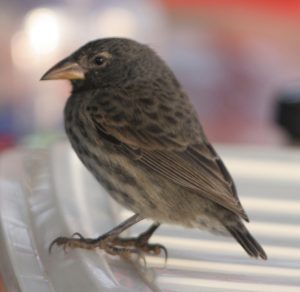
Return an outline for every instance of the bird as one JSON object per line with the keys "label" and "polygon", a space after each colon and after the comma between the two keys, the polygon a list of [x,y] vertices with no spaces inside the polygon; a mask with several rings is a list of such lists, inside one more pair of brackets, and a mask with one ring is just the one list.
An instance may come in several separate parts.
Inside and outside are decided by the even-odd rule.
{"label": "bird", "polygon": [[[167,249],[161,244],[149,243],[150,238],[161,224],[170,224],[205,230],[217,235],[232,236],[243,248],[250,257],[268,259],[265,251],[248,230],[244,223],[250,220],[240,202],[234,182],[225,165],[206,136],[198,118],[196,110],[173,72],[161,57],[149,46],[128,38],[111,37],[90,41],[52,67],[42,76],[41,80],[53,80],[64,79],[70,81],[72,89],[64,110],[64,120],[67,137],[80,160],[96,179],[118,203],[134,213],[133,215],[111,230],[95,238],[84,237],[78,231],[69,237],[60,236],[53,240],[49,247],[49,252],[54,245],[66,248],[101,249],[111,255],[127,256],[136,253],[159,255],[163,252],[167,255]],[[152,225],[137,237],[121,238],[122,232],[145,218],[153,221]]]}

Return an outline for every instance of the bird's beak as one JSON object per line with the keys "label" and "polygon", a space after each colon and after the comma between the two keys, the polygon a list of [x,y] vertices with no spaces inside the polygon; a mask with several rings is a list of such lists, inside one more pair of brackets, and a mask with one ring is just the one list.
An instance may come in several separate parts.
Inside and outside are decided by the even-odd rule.
{"label": "bird's beak", "polygon": [[61,61],[47,71],[41,78],[41,80],[53,80],[66,79],[68,80],[85,79],[85,73],[82,67],[77,63],[73,61],[70,61],[68,58]]}

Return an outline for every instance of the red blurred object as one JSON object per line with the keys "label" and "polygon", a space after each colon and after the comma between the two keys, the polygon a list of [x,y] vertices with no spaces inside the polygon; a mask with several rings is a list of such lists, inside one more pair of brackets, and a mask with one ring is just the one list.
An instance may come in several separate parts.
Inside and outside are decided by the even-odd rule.
{"label": "red blurred object", "polygon": [[16,144],[16,140],[13,136],[9,135],[1,135],[0,138],[0,152],[4,150],[12,147]]}
{"label": "red blurred object", "polygon": [[234,9],[241,8],[245,8],[260,11],[267,14],[274,13],[287,16],[293,16],[298,17],[300,14],[300,1],[298,0],[275,1],[273,0],[237,0],[225,0],[221,1],[217,0],[164,0],[167,6],[171,8],[184,8],[209,7],[217,9],[224,8],[230,8]]}

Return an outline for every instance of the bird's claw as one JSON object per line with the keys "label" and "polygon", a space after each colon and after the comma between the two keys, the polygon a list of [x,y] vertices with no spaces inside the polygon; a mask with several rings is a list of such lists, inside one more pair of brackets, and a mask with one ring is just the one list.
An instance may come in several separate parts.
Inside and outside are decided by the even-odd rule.
{"label": "bird's claw", "polygon": [[76,232],[72,234],[71,237],[71,238],[75,238],[77,235],[78,238],[83,240],[85,238],[78,232]]}
{"label": "bird's claw", "polygon": [[148,239],[144,239],[143,235],[136,238],[118,238],[120,237],[115,238],[113,242],[116,246],[131,247],[134,249],[132,250],[138,250],[143,254],[153,255],[158,256],[162,254],[163,251],[165,259],[166,262],[168,257],[168,253],[167,248],[160,244],[150,244],[148,243]]}
{"label": "bird's claw", "polygon": [[62,244],[64,251],[66,251],[67,245],[69,238],[63,237],[57,237],[57,238],[53,240],[49,246],[48,250],[50,254],[54,245],[61,246]]}
{"label": "bird's claw", "polygon": [[[51,251],[54,245],[60,246],[64,247],[63,248],[65,252],[67,248],[74,248],[78,247],[83,248],[89,248],[87,240],[83,237],[82,236],[78,238],[74,238],[74,233],[71,238],[62,236],[58,237],[52,241],[49,247],[49,253],[51,253]],[[78,235],[77,233],[76,235]]]}

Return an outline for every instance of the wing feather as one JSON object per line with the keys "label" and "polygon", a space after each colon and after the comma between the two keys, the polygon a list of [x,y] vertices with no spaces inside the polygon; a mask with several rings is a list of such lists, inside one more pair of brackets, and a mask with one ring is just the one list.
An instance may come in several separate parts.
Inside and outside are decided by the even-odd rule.
{"label": "wing feather", "polygon": [[[187,149],[182,152],[176,152],[156,151],[154,152],[144,151],[139,160],[152,170],[164,176],[168,179],[181,186],[197,192],[202,196],[230,210],[240,216],[248,222],[248,218],[240,203],[232,194],[231,184],[225,178],[220,171],[219,175],[213,170],[218,166],[213,158],[210,164],[197,163],[191,163],[185,159],[186,154],[191,150]],[[209,165],[213,167],[212,169]]]}

